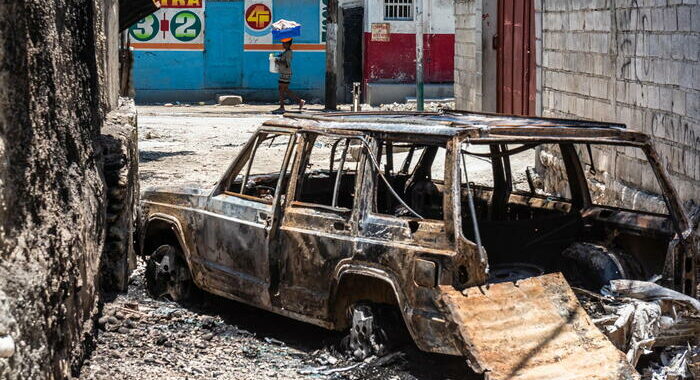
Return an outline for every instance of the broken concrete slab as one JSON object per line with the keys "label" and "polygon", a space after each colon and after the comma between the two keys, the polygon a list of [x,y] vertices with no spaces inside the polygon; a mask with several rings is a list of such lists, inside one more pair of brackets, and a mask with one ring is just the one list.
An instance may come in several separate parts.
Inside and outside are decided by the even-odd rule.
{"label": "broken concrete slab", "polygon": [[242,96],[234,95],[223,95],[218,97],[218,104],[224,106],[232,106],[239,105],[243,103],[243,99]]}

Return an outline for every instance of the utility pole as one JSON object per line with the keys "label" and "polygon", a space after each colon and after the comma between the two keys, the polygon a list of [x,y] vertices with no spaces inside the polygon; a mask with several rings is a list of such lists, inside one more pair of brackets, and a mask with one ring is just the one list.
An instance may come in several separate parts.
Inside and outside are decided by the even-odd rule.
{"label": "utility pole", "polygon": [[338,28],[337,24],[338,20],[338,0],[328,0],[326,23],[326,69],[325,92],[325,110],[337,110],[337,76],[336,71],[337,67],[336,60],[337,62],[338,37],[337,32]]}
{"label": "utility pole", "polygon": [[424,29],[423,10],[423,0],[415,0],[416,8],[415,16],[416,28],[416,83],[417,105],[417,111],[424,111],[424,77],[423,56],[424,51],[423,47],[424,41],[423,33]]}

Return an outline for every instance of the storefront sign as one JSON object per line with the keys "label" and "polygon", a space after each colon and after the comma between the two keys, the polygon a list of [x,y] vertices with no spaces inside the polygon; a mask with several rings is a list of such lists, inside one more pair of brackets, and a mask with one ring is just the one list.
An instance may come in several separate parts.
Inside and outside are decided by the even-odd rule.
{"label": "storefront sign", "polygon": [[272,45],[271,25],[273,21],[273,0],[245,0],[244,7],[243,21],[245,30],[244,37],[244,49],[248,51],[251,47]]}
{"label": "storefront sign", "polygon": [[[244,26],[244,52],[270,52],[282,50],[282,43],[273,40],[272,31],[272,24],[280,19],[275,17],[275,9],[273,5],[273,0],[245,0],[241,20]],[[325,22],[323,16],[318,26],[314,25],[302,25],[302,38],[295,38],[294,45],[294,51],[304,51],[325,52],[325,46]],[[280,13],[288,14],[296,12],[319,12],[322,16],[326,11],[326,0],[318,0],[320,9],[310,7],[308,3],[299,6],[294,2],[278,2]],[[288,16],[290,21],[296,21],[293,16]]]}
{"label": "storefront sign", "polygon": [[325,44],[327,37],[327,32],[328,4],[328,0],[320,0],[320,23],[321,37],[320,42]]}
{"label": "storefront sign", "polygon": [[267,28],[272,22],[272,12],[270,8],[265,4],[258,3],[252,5],[247,8],[245,16],[245,21],[248,27],[254,30],[263,30]]}
{"label": "storefront sign", "polygon": [[135,50],[177,50],[200,51],[204,50],[204,0],[161,0],[161,9],[139,21],[130,28],[131,47]]}
{"label": "storefront sign", "polygon": [[203,8],[203,0],[160,0],[161,8]]}
{"label": "storefront sign", "polygon": [[390,23],[373,23],[371,26],[371,41],[376,42],[390,42]]}

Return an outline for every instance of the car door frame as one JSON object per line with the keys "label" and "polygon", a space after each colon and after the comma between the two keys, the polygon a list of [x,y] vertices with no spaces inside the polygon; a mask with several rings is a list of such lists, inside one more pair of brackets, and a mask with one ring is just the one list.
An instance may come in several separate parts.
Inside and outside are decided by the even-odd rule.
{"label": "car door frame", "polygon": [[[202,282],[206,290],[235,300],[265,308],[271,308],[269,291],[273,280],[270,275],[270,261],[272,244],[279,219],[282,195],[286,187],[287,168],[296,149],[297,139],[296,130],[292,128],[261,127],[254,133],[217,184],[207,199],[205,220],[198,246],[199,253],[196,259],[204,273]],[[227,190],[240,172],[245,169],[245,165],[251,156],[255,159],[258,137],[265,134],[288,134],[290,138],[279,171],[280,175],[272,201],[267,202],[255,196],[231,192]],[[215,253],[222,255],[230,255],[230,262],[235,265],[237,260],[227,247],[246,243],[249,251],[242,259],[252,259],[253,267],[256,273],[249,273],[220,265],[208,259]],[[231,231],[231,223],[238,226],[236,231]],[[225,228],[216,224],[226,223]],[[217,233],[226,230],[231,233]]]}
{"label": "car door frame", "polygon": [[[280,275],[279,292],[273,299],[273,306],[280,308],[292,313],[299,314],[311,319],[329,321],[331,312],[330,301],[335,269],[341,262],[353,260],[357,245],[359,210],[358,206],[359,202],[356,196],[351,209],[295,201],[301,189],[301,177],[307,170],[301,166],[307,164],[314,146],[308,144],[308,135],[315,134],[322,136],[363,140],[363,134],[358,133],[339,134],[313,131],[302,133],[297,142],[297,152],[291,177],[288,183],[287,197],[290,201],[285,204],[279,225],[280,263]],[[289,284],[285,282],[296,268],[291,268],[287,263],[303,254],[325,257],[313,247],[322,247],[322,244],[314,244],[322,239],[329,241],[337,240],[340,251],[346,251],[333,258],[337,263],[321,266],[327,271],[307,276],[316,276],[317,285],[316,289],[308,289],[293,283]],[[364,148],[361,150],[354,185],[355,195],[363,182],[365,162]],[[292,246],[288,241],[300,241],[305,238],[303,253]],[[312,226],[300,224],[299,221],[318,221],[319,225]],[[325,226],[326,230],[319,224],[326,221],[331,224]],[[342,230],[338,229],[339,223],[343,225]]]}

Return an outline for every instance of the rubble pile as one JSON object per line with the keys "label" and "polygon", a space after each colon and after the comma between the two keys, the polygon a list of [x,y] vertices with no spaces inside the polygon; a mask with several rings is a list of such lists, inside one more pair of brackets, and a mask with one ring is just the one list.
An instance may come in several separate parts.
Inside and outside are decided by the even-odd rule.
{"label": "rubble pile", "polygon": [[470,372],[462,358],[428,355],[411,346],[401,347],[382,356],[371,356],[362,361],[357,361],[340,349],[341,335],[206,294],[199,294],[193,302],[183,305],[164,299],[154,300],[147,295],[144,284],[144,267],[142,263],[131,276],[128,295],[120,295],[104,306],[98,325],[97,348],[83,366],[80,379],[86,380],[119,379],[190,379],[311,379],[330,380],[391,379],[395,380],[436,379],[480,379]]}
{"label": "rubble pile", "polygon": [[81,379],[166,379],[170,378],[193,379],[245,379],[266,378],[297,379],[305,377],[297,373],[297,368],[303,366],[308,355],[304,350],[291,347],[272,337],[260,337],[248,329],[226,322],[222,316],[202,310],[195,306],[186,307],[167,300],[153,300],[146,295],[143,286],[143,269],[142,266],[132,278],[129,295],[119,297],[104,307],[102,316],[99,320],[98,348],[84,365],[81,375]]}
{"label": "rubble pile", "polygon": [[627,360],[639,370],[643,379],[657,380],[700,379],[700,349],[698,339],[700,335],[700,301],[651,282],[626,280],[613,280],[608,287],[603,288],[600,294],[580,289],[575,289],[580,302],[589,314],[598,328],[607,336],[616,347],[626,354]]}
{"label": "rubble pile", "polygon": [[[407,111],[416,111],[417,107],[416,102],[408,102],[406,103],[401,103],[383,104],[378,108],[382,111],[392,111],[396,112]],[[435,112],[451,110],[455,109],[455,101],[447,101],[443,102],[425,102],[425,111],[430,112]]]}

